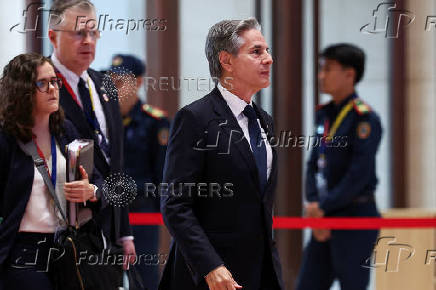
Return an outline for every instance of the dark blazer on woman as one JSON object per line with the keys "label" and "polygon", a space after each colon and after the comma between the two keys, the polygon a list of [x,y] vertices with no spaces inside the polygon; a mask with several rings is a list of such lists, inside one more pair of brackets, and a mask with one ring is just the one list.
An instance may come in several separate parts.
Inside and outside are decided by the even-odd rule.
{"label": "dark blazer on woman", "polygon": [[[28,202],[31,194],[34,177],[34,165],[32,157],[23,152],[16,139],[0,129],[0,217],[4,218],[0,225],[0,275],[12,247]],[[65,156],[65,146],[79,136],[72,123],[66,120],[64,123],[64,134],[55,137],[63,155]],[[97,185],[101,184],[102,179],[98,171],[94,169],[92,182]],[[101,202],[95,203],[86,203],[90,206],[94,213],[99,210]],[[1,280],[0,282],[0,290],[1,288]]]}

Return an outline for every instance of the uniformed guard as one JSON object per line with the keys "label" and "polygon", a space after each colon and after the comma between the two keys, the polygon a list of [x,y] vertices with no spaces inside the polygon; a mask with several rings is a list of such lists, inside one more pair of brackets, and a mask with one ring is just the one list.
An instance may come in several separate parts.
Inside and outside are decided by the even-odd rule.
{"label": "uniformed guard", "polygon": [[[332,101],[317,108],[315,129],[318,140],[317,145],[312,151],[308,162],[306,178],[306,196],[307,202],[306,217],[330,217],[334,216],[357,217],[378,217],[379,213],[376,207],[374,195],[377,183],[376,170],[376,153],[381,139],[382,131],[379,117],[356,93],[355,86],[363,77],[365,57],[364,52],[356,46],[348,44],[337,44],[324,49],[320,56],[321,61],[319,74],[320,90],[332,96]],[[342,290],[366,290],[369,280],[369,269],[363,266],[371,254],[378,235],[378,230],[340,230],[314,229],[310,241],[305,250],[297,286],[297,290],[318,290],[329,289],[334,280],[338,278]]]}
{"label": "uniformed guard", "polygon": [[[130,212],[159,212],[159,197],[158,192],[146,192],[146,186],[152,189],[154,184],[157,188],[162,179],[162,174],[168,139],[169,122],[166,112],[148,104],[142,103],[138,96],[138,91],[142,85],[145,72],[145,65],[141,60],[131,55],[120,55],[114,55],[109,72],[118,91],[121,112],[123,117],[124,131],[124,147],[125,173],[134,179],[137,185],[138,195],[130,206]],[[158,253],[159,235],[159,226],[133,226],[133,233],[136,241],[138,258],[136,266],[140,273],[145,286],[149,289],[157,289],[158,281],[158,267],[162,262]]]}

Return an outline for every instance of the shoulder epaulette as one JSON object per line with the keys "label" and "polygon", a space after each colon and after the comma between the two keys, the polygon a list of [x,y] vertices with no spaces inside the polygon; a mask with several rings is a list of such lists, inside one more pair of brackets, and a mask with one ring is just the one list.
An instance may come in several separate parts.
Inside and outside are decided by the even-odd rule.
{"label": "shoulder epaulette", "polygon": [[163,110],[159,109],[148,104],[144,104],[141,108],[143,112],[147,113],[148,114],[152,117],[156,119],[160,119],[164,117],[167,117],[167,112]]}
{"label": "shoulder epaulette", "polygon": [[368,105],[362,100],[358,98],[355,98],[353,102],[353,106],[356,111],[359,115],[363,115],[370,112],[371,110],[370,106]]}

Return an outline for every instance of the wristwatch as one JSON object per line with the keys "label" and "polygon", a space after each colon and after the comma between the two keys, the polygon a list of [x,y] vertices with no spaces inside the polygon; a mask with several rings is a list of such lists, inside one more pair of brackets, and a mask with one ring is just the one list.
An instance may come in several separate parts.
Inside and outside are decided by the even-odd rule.
{"label": "wristwatch", "polygon": [[99,188],[95,185],[93,184],[89,184],[92,185],[94,188],[93,197],[89,199],[89,201],[94,202],[98,201],[98,199],[96,195],[96,193],[98,189]]}

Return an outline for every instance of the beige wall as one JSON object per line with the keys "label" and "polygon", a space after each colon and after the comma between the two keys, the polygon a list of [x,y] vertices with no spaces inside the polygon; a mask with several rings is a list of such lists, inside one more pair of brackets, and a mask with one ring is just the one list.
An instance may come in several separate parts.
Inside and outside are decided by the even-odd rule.
{"label": "beige wall", "polygon": [[[2,44],[0,47],[0,74],[2,74],[4,66],[15,56],[21,53],[25,52],[25,33],[20,33],[17,31],[22,31],[24,26],[23,9],[25,10],[24,1],[0,1],[0,10],[2,13],[0,19],[0,39]],[[21,24],[10,32],[10,28],[14,25],[19,23]]]}
{"label": "beige wall", "polygon": [[406,56],[407,78],[406,109],[408,121],[406,139],[408,149],[406,166],[408,203],[409,207],[426,208],[436,208],[436,88],[436,60],[435,55],[436,33],[435,27],[430,31],[425,31],[425,25],[427,16],[436,14],[436,4],[435,0],[413,1],[408,0],[407,9],[415,14],[416,18],[413,23],[404,28],[407,36]]}

